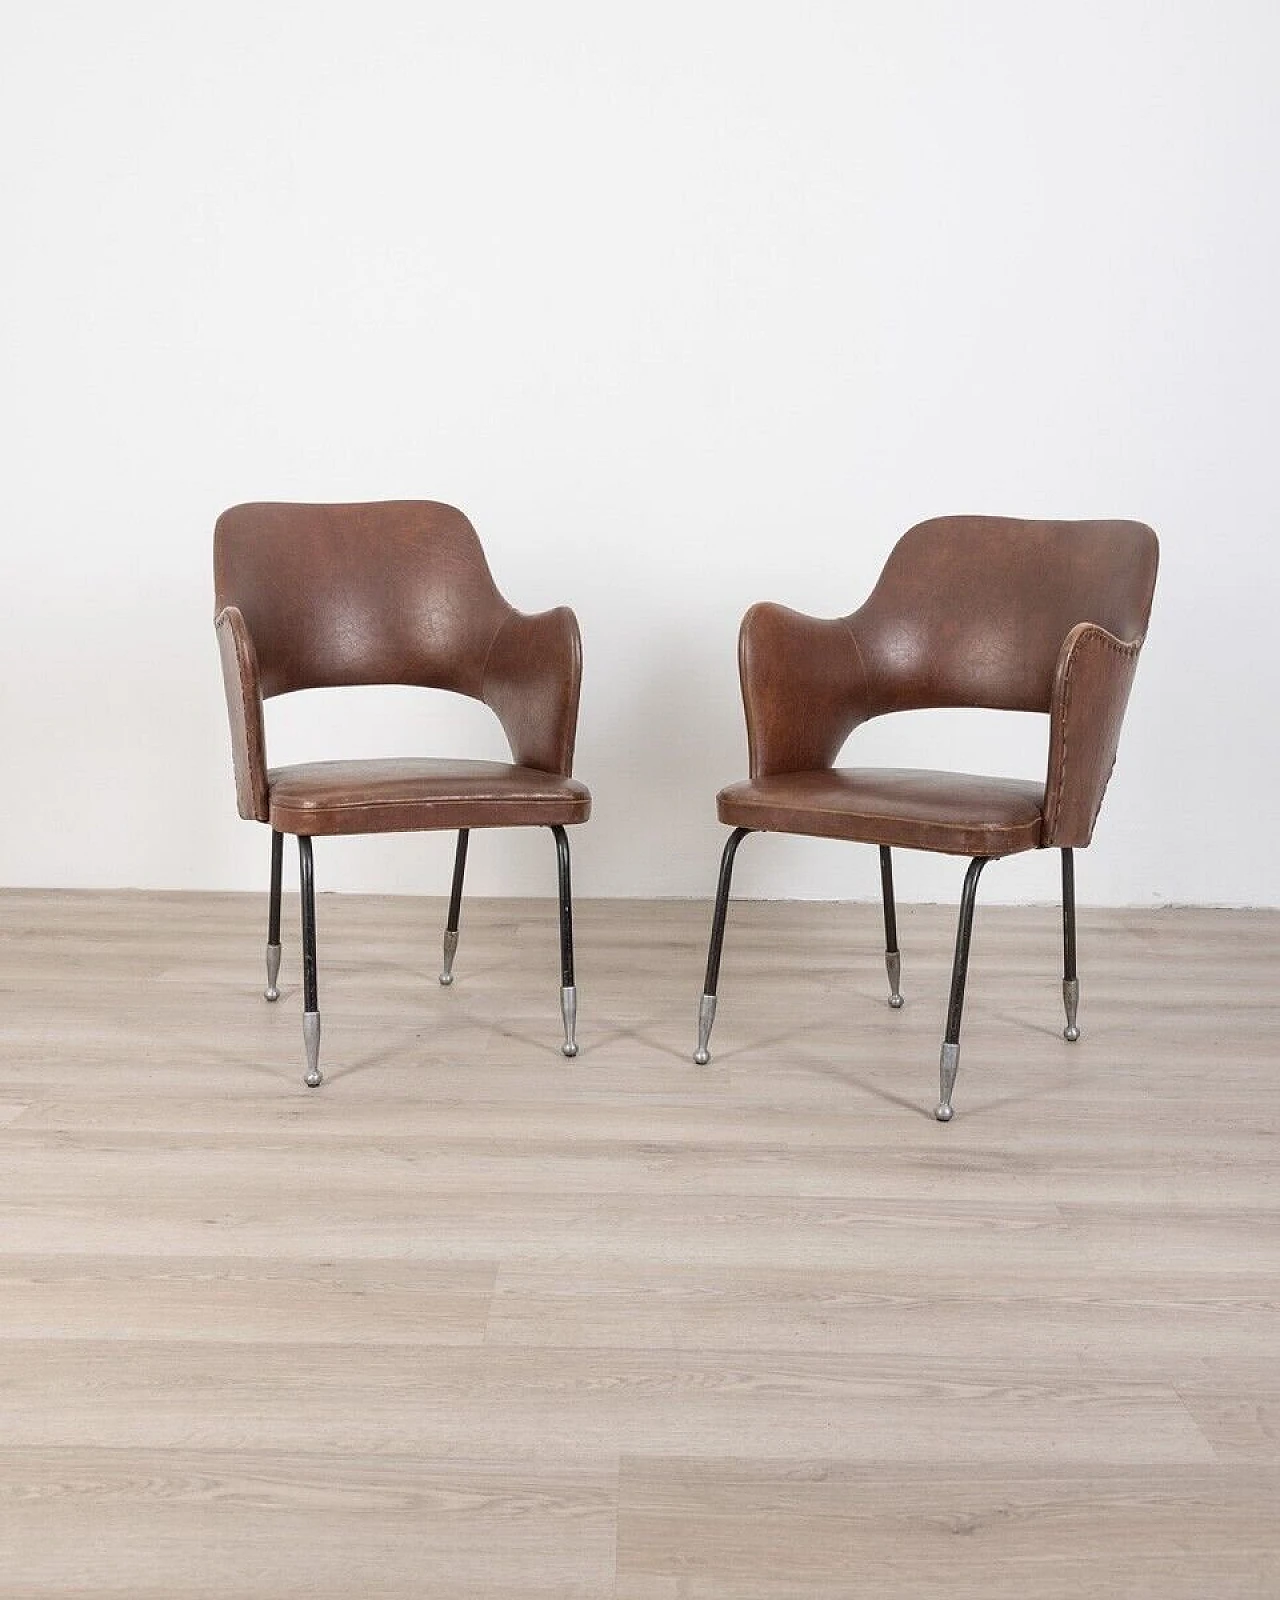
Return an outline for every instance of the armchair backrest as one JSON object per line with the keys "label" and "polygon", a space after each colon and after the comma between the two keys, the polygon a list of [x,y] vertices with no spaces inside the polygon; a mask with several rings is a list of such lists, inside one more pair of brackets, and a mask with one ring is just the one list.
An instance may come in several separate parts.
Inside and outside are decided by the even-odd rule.
{"label": "armchair backrest", "polygon": [[395,684],[447,689],[481,699],[486,660],[500,628],[514,612],[495,586],[478,538],[468,519],[453,507],[427,500],[333,505],[270,503],[241,504],[221,514],[215,528],[216,611],[232,605],[241,611],[256,650],[260,689],[264,698],[302,689],[354,685]]}
{"label": "armchair backrest", "polygon": [[936,518],[913,527],[897,542],[868,601],[849,618],[865,672],[869,714],[906,709],[964,707],[1050,712],[1060,652],[1069,633],[1078,623],[1095,623],[1126,644],[1141,640],[1147,628],[1158,562],[1157,536],[1144,524],[1127,521],[1038,521],[980,516]]}

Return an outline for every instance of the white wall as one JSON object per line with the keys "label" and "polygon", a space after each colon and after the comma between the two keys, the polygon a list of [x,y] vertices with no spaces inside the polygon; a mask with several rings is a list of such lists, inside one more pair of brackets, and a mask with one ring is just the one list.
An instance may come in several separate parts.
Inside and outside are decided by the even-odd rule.
{"label": "white wall", "polygon": [[[594,787],[597,818],[575,836],[579,893],[708,895],[719,845],[714,789],[746,772],[734,646],[741,611],[763,596],[829,615],[859,603],[900,530],[936,512],[1139,516],[1163,535],[1163,573],[1115,780],[1079,886],[1085,901],[1278,903],[1275,434],[1280,423],[1277,70],[1280,14],[1272,4],[907,0],[899,4],[567,3],[45,4],[8,8],[0,49],[0,360],[3,366],[2,883],[261,887],[266,831],[237,822],[211,617],[210,530],[217,511],[242,499],[444,498],[469,511],[507,596],[526,611],[565,601],[577,607],[587,648],[578,773]],[[474,755],[504,750],[483,707],[366,692],[272,705],[272,759],[466,744]],[[923,715],[862,730],[853,741],[869,757],[1038,775],[1044,769],[1041,719]],[[742,893],[846,898],[875,892],[874,851],[772,838],[742,852]],[[318,866],[323,887],[445,891],[450,845],[440,838],[326,843]],[[479,893],[549,893],[554,855],[543,835],[477,839],[470,882]],[[983,888],[987,899],[1051,898],[1054,860],[1008,862]],[[905,898],[955,899],[958,863],[904,855],[898,877]]]}

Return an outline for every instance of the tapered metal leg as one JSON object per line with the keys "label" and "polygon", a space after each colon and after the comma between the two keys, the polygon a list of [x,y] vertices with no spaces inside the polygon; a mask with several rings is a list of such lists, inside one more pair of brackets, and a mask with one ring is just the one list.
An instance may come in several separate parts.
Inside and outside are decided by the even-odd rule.
{"label": "tapered metal leg", "polygon": [[277,942],[269,942],[266,947],[266,967],[267,981],[263,997],[269,1002],[274,1002],[279,1000],[278,978],[281,961],[281,944]]}
{"label": "tapered metal leg", "polygon": [[697,1065],[707,1065],[710,1059],[709,1043],[716,1012],[716,998],[726,919],[734,862],[739,845],[751,830],[737,827],[730,835],[723,849],[703,991],[698,1010],[697,1040],[693,1059]]}
{"label": "tapered metal leg", "polygon": [[952,1097],[958,1072],[959,1060],[959,1043],[944,1042],[941,1048],[939,1068],[940,1082],[940,1101],[934,1113],[938,1121],[949,1122],[954,1116]]}
{"label": "tapered metal leg", "polygon": [[577,1004],[576,987],[571,985],[561,987],[560,998],[562,1021],[565,1037],[561,1052],[568,1058],[574,1058],[578,1052],[578,1045],[576,1039]]}
{"label": "tapered metal leg", "polygon": [[283,847],[283,834],[273,829],[271,840],[271,854],[268,932],[266,951],[266,967],[267,981],[263,997],[271,1003],[279,999],[278,979],[281,957],[281,942],[280,929]]}
{"label": "tapered metal leg", "polygon": [[971,860],[964,880],[957,933],[949,1007],[939,1066],[940,1096],[935,1115],[939,1121],[949,1122],[954,1115],[952,1097],[959,1066],[959,1041],[978,879],[989,858],[976,857]]}
{"label": "tapered metal leg", "polygon": [[457,948],[461,901],[469,835],[469,830],[461,829],[458,834],[450,901],[446,926],[443,938],[443,964],[439,979],[441,986],[450,986],[453,982],[452,965]]}
{"label": "tapered metal leg", "polygon": [[305,1080],[308,1087],[314,1088],[319,1086],[323,1080],[319,1064],[321,1029],[321,1020],[318,1011],[304,1012],[303,1021],[304,1042],[307,1064]]}
{"label": "tapered metal leg", "polygon": [[312,845],[311,837],[299,835],[298,841],[301,893],[301,926],[302,930],[304,1006],[303,1029],[307,1063],[305,1081],[308,1087],[317,1087],[323,1081],[319,1062],[320,1040],[316,948],[316,926]]}
{"label": "tapered metal leg", "polygon": [[1077,1023],[1079,999],[1079,984],[1077,979],[1063,979],[1063,997],[1066,1022],[1063,1032],[1064,1039],[1069,1042],[1077,1042],[1080,1036],[1080,1030]]}
{"label": "tapered metal leg", "polygon": [[709,1042],[715,1018],[717,1005],[717,995],[705,992],[699,999],[697,1026],[697,1039],[693,1061],[699,1065],[707,1065],[710,1059]]}
{"label": "tapered metal leg", "polygon": [[558,870],[561,976],[560,1002],[564,1034],[562,1053],[568,1058],[574,1058],[578,1052],[576,1037],[577,1003],[574,969],[570,859],[569,843],[564,827],[554,824],[551,829],[556,841]]}
{"label": "tapered metal leg", "polygon": [[882,845],[879,849],[885,936],[885,963],[890,989],[888,1004],[893,1009],[900,1009],[905,1002],[900,991],[901,960],[898,945],[891,849]]}
{"label": "tapered metal leg", "polygon": [[1077,1021],[1079,998],[1079,987],[1076,964],[1076,930],[1073,852],[1071,848],[1062,848],[1062,855],[1064,962],[1063,996],[1066,1019],[1064,1038],[1069,1042],[1075,1042],[1081,1037]]}

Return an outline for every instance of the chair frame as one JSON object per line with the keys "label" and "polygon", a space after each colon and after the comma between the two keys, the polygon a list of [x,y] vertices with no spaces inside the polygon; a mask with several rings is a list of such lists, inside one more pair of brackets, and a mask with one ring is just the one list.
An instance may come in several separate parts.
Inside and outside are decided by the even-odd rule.
{"label": "chair frame", "polygon": [[[321,1031],[318,995],[317,928],[315,901],[313,841],[310,835],[296,835],[299,859],[304,1008],[303,1025],[307,1067],[304,1081],[308,1087],[318,1088],[324,1078],[319,1064]],[[576,1037],[577,1000],[574,961],[570,846],[564,825],[550,824],[557,852],[561,979],[560,1000],[564,1038],[561,1053],[570,1060],[579,1053]],[[284,833],[272,829],[264,999],[275,1003],[280,997],[278,982],[281,963],[281,912]],[[438,983],[447,988],[454,983],[453,964],[458,947],[461,905],[470,829],[458,830],[453,876],[443,941],[443,958]]]}
{"label": "chair frame", "polygon": [[[1130,523],[1021,523],[1005,518],[944,518],[916,526],[900,540],[866,606],[844,619],[817,619],[768,604],[753,607],[743,620],[738,649],[753,780],[833,767],[845,739],[860,723],[885,712],[924,706],[987,705],[999,709],[1046,711],[1050,718],[1050,748],[1042,810],[1043,847],[1061,848],[1064,1040],[1079,1041],[1074,846],[1088,845],[1114,761],[1120,726],[1149,615],[1159,550],[1155,536],[1145,525]],[[1041,624],[1040,637],[1023,638],[1022,648],[1039,647],[1039,683],[1024,684],[1008,673],[969,688],[963,651],[943,661],[942,686],[917,692],[908,677],[894,675],[892,656],[875,659],[875,629],[894,617],[919,575],[909,567],[913,552],[935,540],[948,545],[951,559],[968,538],[988,542],[988,553],[1024,535],[1062,553],[1077,529],[1086,551],[1071,551],[1075,577],[1114,539],[1124,598],[1110,627],[1080,617]],[[948,1005],[939,1062],[938,1122],[951,1122],[978,882],[993,853],[969,858],[961,894]],[[722,853],[693,1059],[698,1066],[709,1063],[728,905],[737,850],[748,833],[769,830],[734,825]],[[888,1003],[895,1011],[903,1007],[891,846],[879,844]],[[815,719],[797,727],[785,697],[799,687],[819,707]],[[925,621],[944,603],[927,594],[917,617],[907,606],[900,615]],[[772,650],[785,670],[761,671]],[[1086,681],[1073,701],[1072,672]],[[858,630],[866,616],[870,646]]]}
{"label": "chair frame", "polygon": [[[322,1083],[313,834],[438,830],[431,820],[369,828],[277,826],[272,797],[276,773],[267,768],[264,699],[294,690],[357,684],[403,684],[465,694],[489,705],[505,730],[515,767],[567,780],[571,777],[581,678],[581,641],[576,619],[566,607],[530,616],[512,608],[495,586],[475,530],[460,511],[439,502],[419,501],[332,505],[250,504],[224,512],[215,531],[216,624],[223,667],[240,815],[271,826],[265,1000],[280,999],[283,833],[297,837],[301,896],[303,1030],[308,1088]],[[439,983],[453,985],[469,838],[474,826],[549,826],[557,854],[563,1055],[578,1055],[570,848],[564,823],[586,820],[590,796],[574,784],[568,811],[553,823],[521,796],[515,803],[535,810],[510,823],[486,800],[484,821],[458,827]],[[322,576],[316,607],[303,630],[293,622],[294,584],[304,585],[315,572]],[[325,605],[346,608],[349,585],[362,634],[327,627]],[[385,540],[394,559],[382,566],[365,562],[361,552],[373,540]],[[449,619],[443,633],[434,632],[431,616],[442,599]],[[249,614],[255,610],[270,623],[256,642]],[[446,802],[454,826],[466,802]],[[396,581],[404,583],[409,597],[401,606]],[[307,820],[287,813],[285,823]]]}
{"label": "chair frame", "polygon": [[[934,1117],[947,1123],[955,1116],[952,1099],[959,1066],[960,1036],[979,877],[986,866],[1000,857],[977,856],[970,859],[962,887],[948,1006],[939,1066],[940,1094]],[[738,827],[732,831],[723,849],[713,915],[711,937],[697,1021],[697,1040],[692,1060],[699,1066],[710,1062],[710,1039],[716,1015],[719,977],[734,863],[740,843],[754,830]],[[1074,1043],[1081,1037],[1078,1025],[1079,985],[1077,969],[1073,848],[1062,847],[1063,996],[1065,1016],[1064,1040]],[[888,1006],[897,1011],[906,1004],[900,989],[901,968],[890,847],[879,846],[885,946],[884,959],[889,985]]]}

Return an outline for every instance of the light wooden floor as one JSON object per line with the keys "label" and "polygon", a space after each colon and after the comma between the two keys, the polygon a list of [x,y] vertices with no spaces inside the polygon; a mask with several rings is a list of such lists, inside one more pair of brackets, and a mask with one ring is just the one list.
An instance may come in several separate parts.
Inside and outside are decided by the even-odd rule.
{"label": "light wooden floor", "polygon": [[885,1007],[877,907],[738,905],[730,921],[712,1066],[688,1060],[709,915],[705,905],[582,903],[578,920],[581,1056],[559,1055],[554,910],[549,902],[468,903],[453,990],[436,985],[441,902],[321,897],[325,1087],[303,1089],[294,902],[278,1006],[260,1000],[263,900],[243,896],[11,893],[0,897],[0,1595],[164,1597],[617,1597],[632,1600],[1151,1596],[1171,1600],[1280,1596],[1280,1009],[1280,915],[1212,912],[1081,912],[1082,1042],[1062,1043],[1056,911],[979,908],[955,1123],[932,1120],[953,913],[902,908],[905,1011]]}

